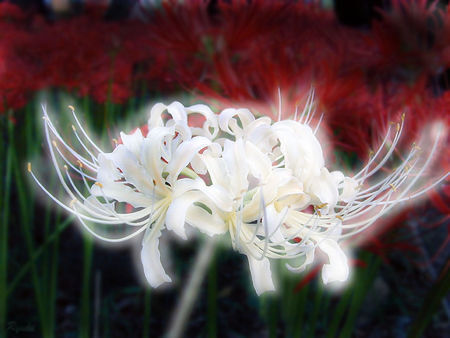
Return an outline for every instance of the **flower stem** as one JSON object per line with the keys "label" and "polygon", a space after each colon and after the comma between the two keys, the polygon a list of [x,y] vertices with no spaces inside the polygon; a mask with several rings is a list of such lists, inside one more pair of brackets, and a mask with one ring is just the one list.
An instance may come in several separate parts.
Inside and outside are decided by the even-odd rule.
{"label": "flower stem", "polygon": [[213,260],[210,265],[208,273],[208,294],[207,317],[207,337],[217,337],[217,268],[216,261],[213,257]]}
{"label": "flower stem", "polygon": [[143,338],[146,338],[150,337],[150,320],[151,300],[151,292],[149,288],[145,288],[144,303],[144,313],[143,334]]}
{"label": "flower stem", "polygon": [[8,260],[7,256],[8,252],[8,236],[9,214],[10,193],[12,170],[11,171],[12,163],[12,149],[13,145],[11,144],[13,139],[11,122],[7,120],[8,138],[10,143],[7,149],[6,163],[4,175],[5,179],[4,187],[2,185],[2,190],[4,193],[1,203],[3,211],[0,233],[0,336],[6,336],[7,301],[6,292],[7,294],[7,264]]}
{"label": "flower stem", "polygon": [[182,336],[187,320],[192,310],[194,303],[199,291],[201,283],[206,273],[209,264],[213,255],[215,244],[213,239],[207,239],[197,254],[192,272],[187,283],[187,287],[185,288],[181,299],[171,320],[166,337],[171,338],[176,338]]}
{"label": "flower stem", "polygon": [[90,286],[92,258],[93,244],[93,240],[85,234],[82,234],[83,238],[84,253],[84,257],[83,264],[84,264],[83,273],[81,302],[80,307],[81,312],[80,315],[81,318],[80,323],[80,337],[90,337]]}

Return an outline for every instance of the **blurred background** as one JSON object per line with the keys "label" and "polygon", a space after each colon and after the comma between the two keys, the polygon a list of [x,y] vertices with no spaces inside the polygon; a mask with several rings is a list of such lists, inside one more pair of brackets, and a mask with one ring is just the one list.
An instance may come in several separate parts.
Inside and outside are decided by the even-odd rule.
{"label": "blurred background", "polygon": [[[50,203],[27,176],[26,164],[30,161],[48,181],[50,191],[59,192],[56,176],[46,167],[41,106],[44,101],[64,134],[71,130],[69,105],[75,106],[79,117],[107,149],[120,130],[128,132],[145,124],[150,103],[179,101],[186,105],[201,102],[211,105],[215,111],[232,106],[248,107],[261,114],[274,116],[278,102],[278,88],[282,92],[284,117],[291,115],[314,87],[317,111],[324,114],[323,127],[329,166],[352,172],[380,142],[390,121],[396,121],[406,111],[406,125],[400,150],[407,150],[428,123],[437,120],[450,124],[450,10],[446,1],[406,0],[330,1],[195,0],[191,1],[137,0],[0,1],[0,123],[2,142],[0,156],[0,337],[154,337],[166,335],[203,241],[200,237],[183,244],[173,238],[161,243],[171,256],[171,275],[177,277],[171,288],[152,290],[145,286],[139,264],[135,264],[139,242],[113,248],[99,244],[80,231],[73,219]],[[318,265],[301,274],[287,273],[282,262],[272,267],[278,274],[278,293],[256,297],[245,257],[231,250],[226,240],[215,247],[192,309],[183,328],[185,337],[446,337],[450,331],[449,275],[450,187],[448,180],[417,203],[383,219],[377,225],[382,231],[360,236],[352,261],[354,277],[346,289],[336,294],[323,288]],[[448,138],[437,159],[438,173],[450,171]]]}

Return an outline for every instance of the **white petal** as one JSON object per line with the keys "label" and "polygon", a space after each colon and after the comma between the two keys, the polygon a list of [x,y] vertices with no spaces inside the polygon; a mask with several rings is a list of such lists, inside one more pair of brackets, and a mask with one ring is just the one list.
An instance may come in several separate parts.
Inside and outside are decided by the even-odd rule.
{"label": "white petal", "polygon": [[111,154],[111,158],[114,163],[121,171],[127,182],[132,184],[140,191],[148,195],[152,195],[153,187],[152,177],[148,175],[145,170],[136,157],[133,152],[132,152],[122,145],[118,145]]}
{"label": "white petal", "polygon": [[340,171],[333,171],[330,173],[333,178],[336,185],[339,185],[344,179],[344,174]]}
{"label": "white petal", "polygon": [[355,197],[358,191],[358,183],[354,179],[349,177],[345,177],[344,179],[343,186],[343,190],[340,196],[341,200],[347,203],[353,200]]}
{"label": "white petal", "polygon": [[171,203],[167,211],[165,221],[167,229],[174,231],[177,235],[183,239],[187,239],[185,228],[186,215],[188,208],[192,206],[192,204],[200,199],[202,195],[200,192],[192,191],[184,194],[174,199]]}
{"label": "white petal", "polygon": [[182,143],[176,150],[172,160],[167,164],[166,170],[169,174],[166,180],[172,184],[178,177],[180,173],[189,163],[196,154],[203,148],[209,145],[212,142],[206,138],[201,136],[197,136],[188,141]]}
{"label": "white petal", "polygon": [[159,244],[159,238],[161,235],[161,229],[154,229],[148,228],[143,240],[141,254],[141,258],[143,266],[145,276],[150,285],[155,288],[162,284],[167,282],[171,282],[171,278],[167,275],[163,267],[160,259]]}
{"label": "white petal", "polygon": [[[237,109],[230,108],[223,110],[220,114],[218,119],[220,128],[224,131],[231,135],[238,137],[242,136],[242,130],[249,124],[255,120],[253,114],[247,109]],[[233,117],[237,115],[241,121],[242,128],[238,126],[237,120]]]}
{"label": "white petal", "polygon": [[242,139],[239,139],[234,142],[229,140],[225,140],[223,153],[223,159],[225,160],[227,171],[228,181],[226,184],[230,186],[231,190],[236,197],[240,196],[247,190],[248,186],[248,182],[247,178],[249,171],[244,147]]}
{"label": "white petal", "polygon": [[345,254],[336,241],[331,239],[323,239],[318,242],[318,246],[324,253],[328,255],[329,259],[329,264],[324,264],[322,271],[322,275],[323,283],[325,284],[336,281],[340,281],[342,282],[347,280],[349,275],[349,269],[348,260]]}
{"label": "white petal", "polygon": [[268,235],[272,235],[269,239],[273,242],[283,242],[286,240],[282,234],[281,230],[282,224],[286,215],[287,208],[284,208],[279,214],[276,210],[272,203],[271,205],[267,206],[265,212],[267,216],[267,227]]}
{"label": "white petal", "polygon": [[292,177],[289,182],[279,187],[277,193],[277,202],[284,206],[288,206],[297,209],[302,209],[308,205],[311,199],[309,195],[305,193],[303,189],[303,185],[296,177]]}
{"label": "white petal", "polygon": [[116,166],[113,162],[111,158],[111,154],[109,153],[100,153],[98,157],[99,167],[97,173],[97,181],[101,183],[114,181],[120,179],[120,173]]}
{"label": "white petal", "polygon": [[248,164],[251,173],[256,179],[260,180],[263,185],[266,179],[271,172],[272,166],[271,160],[256,147],[253,143],[249,142],[245,142],[245,146],[246,160]]}
{"label": "white petal", "polygon": [[161,157],[161,146],[165,137],[169,135],[173,135],[175,129],[164,127],[157,127],[150,131],[146,138],[144,140],[141,150],[141,158],[142,164],[148,173],[149,179],[154,179],[157,184],[162,188],[166,187],[165,182],[162,177],[162,171],[164,166]]}
{"label": "white petal", "polygon": [[151,108],[150,117],[148,121],[149,131],[156,127],[160,127],[163,126],[163,121],[161,117],[162,113],[167,109],[167,106],[161,103],[157,103]]}
{"label": "white petal", "polygon": [[223,220],[215,211],[211,214],[202,208],[198,206],[193,206],[188,209],[186,216],[186,222],[209,236],[219,235],[227,232],[228,228],[227,224]]}
{"label": "white petal", "polygon": [[197,190],[203,193],[205,198],[207,198],[220,209],[226,212],[232,211],[232,204],[233,202],[228,193],[223,187],[219,185],[215,185],[207,186],[201,178],[193,179],[184,178],[176,181],[172,189],[173,191],[173,196],[176,197],[180,196],[189,191]]}
{"label": "white petal", "polygon": [[258,260],[251,256],[252,255],[247,255],[249,263],[251,275],[252,277],[253,285],[257,294],[260,295],[267,291],[274,291],[275,289],[272,279],[272,277],[269,260],[266,258],[261,259],[263,260]]}
{"label": "white petal", "polygon": [[90,191],[92,195],[100,197],[106,196],[108,198],[113,199],[119,202],[123,202],[131,204],[134,207],[146,207],[151,206],[153,202],[151,198],[146,196],[142,193],[136,192],[130,187],[127,186],[120,182],[104,182],[101,187],[97,185],[93,185]]}
{"label": "white petal", "polygon": [[192,158],[191,163],[192,168],[197,174],[201,175],[205,175],[207,174],[207,170],[205,165],[200,156],[198,155],[200,154],[197,154]]}
{"label": "white petal", "polygon": [[221,186],[225,188],[229,188],[228,179],[228,175],[226,169],[226,164],[224,159],[220,157],[213,156],[206,152],[204,154],[200,155],[200,157],[204,163],[211,178],[212,184]]}
{"label": "white petal", "polygon": [[141,131],[138,127],[135,132],[132,134],[128,135],[122,132],[121,131],[120,136],[124,146],[138,158],[140,157],[140,153],[141,145],[143,140],[143,136]]}
{"label": "white petal", "polygon": [[222,186],[217,186],[213,185],[209,186],[203,185],[205,186],[199,187],[199,190],[204,193],[205,196],[220,209],[225,212],[228,212],[232,210],[233,202],[228,193]]}
{"label": "white petal", "polygon": [[294,175],[298,176],[302,181],[304,183],[309,180],[312,176],[316,176],[320,174],[320,170],[324,165],[323,153],[322,152],[321,145],[309,126],[301,124],[291,120],[286,120],[275,123],[272,127],[280,142],[280,149],[284,156],[286,167],[293,170]]}
{"label": "white petal", "polygon": [[[217,117],[208,106],[201,104],[197,104],[186,108],[188,114],[193,114],[198,113],[202,115],[206,118],[202,128],[192,128],[194,135],[201,135],[206,137],[211,140],[217,136],[219,130],[218,125]],[[211,133],[210,128],[213,128]]]}
{"label": "white petal", "polygon": [[175,101],[168,106],[167,107],[168,113],[171,115],[173,120],[179,122],[177,121],[181,121],[187,124],[187,114],[185,108],[180,102],[176,101]]}
{"label": "white petal", "polygon": [[333,176],[330,174],[326,168],[322,168],[320,176],[314,179],[310,182],[310,186],[309,191],[312,195],[316,196],[320,203],[327,203],[326,207],[323,208],[323,212],[326,213],[330,210],[334,208],[338,200],[338,188]]}

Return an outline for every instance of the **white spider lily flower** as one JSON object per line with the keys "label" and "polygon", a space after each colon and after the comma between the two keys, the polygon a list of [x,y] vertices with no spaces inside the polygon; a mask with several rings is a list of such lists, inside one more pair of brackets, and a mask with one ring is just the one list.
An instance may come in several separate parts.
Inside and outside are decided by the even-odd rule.
{"label": "white spider lily flower", "polygon": [[[247,146],[241,138],[234,142],[229,140],[224,141],[223,151],[218,154],[206,151],[200,156],[211,179],[211,186],[221,187],[227,193],[229,200],[233,202],[231,208],[224,208],[224,204],[215,203],[212,214],[217,214],[221,217],[215,221],[225,223],[230,234],[234,248],[239,250],[248,257],[253,282],[256,292],[260,294],[266,291],[274,290],[269,259],[260,253],[259,238],[253,235],[254,221],[260,217],[260,207],[257,201],[258,189],[256,180],[264,180],[269,183],[271,176],[273,181],[280,177],[270,174],[271,162],[259,153],[256,147]],[[276,183],[270,185],[276,189]],[[246,161],[249,157],[252,161]],[[253,175],[253,179],[248,178]],[[264,241],[260,241],[263,246]]]}
{"label": "white spider lily flower", "polygon": [[[199,151],[211,145],[210,138],[203,136],[193,136],[187,124],[187,115],[180,103],[175,103],[163,108],[159,105],[153,107],[149,123],[150,130],[145,138],[139,129],[129,135],[121,133],[122,144],[118,144],[112,152],[106,153],[95,145],[84,130],[73,112],[77,127],[73,126],[73,131],[84,155],[68,145],[55,128],[44,108],[45,133],[53,164],[64,189],[70,198],[69,204],[59,200],[42,185],[29,166],[29,170],[40,187],[55,201],[65,209],[76,215],[85,229],[99,239],[110,242],[118,242],[127,240],[145,231],[141,256],[145,275],[151,286],[156,287],[171,280],[161,264],[158,245],[161,231],[166,227],[182,238],[186,238],[184,227],[186,214],[192,205],[206,196],[215,201],[222,201],[221,192],[214,187],[207,187],[194,171],[187,167]],[[137,230],[121,237],[114,238],[103,235],[101,231],[92,229],[85,221],[93,222],[97,225],[111,226],[124,224]],[[189,213],[189,223],[201,223],[202,230],[210,235],[222,233],[227,229],[223,226],[216,228],[206,225],[204,214],[197,210]],[[188,108],[190,112],[199,112],[208,115],[208,110],[201,105]],[[160,116],[166,109],[172,118],[164,125]],[[207,116],[208,123],[214,128],[214,115]],[[132,212],[122,212],[127,206],[132,208]],[[63,161],[63,172],[59,163]],[[79,180],[74,180],[73,176],[78,176]],[[180,213],[180,207],[185,211]]]}
{"label": "white spider lily flower", "polygon": [[[328,256],[329,263],[324,265],[322,272],[322,278],[325,284],[336,281],[345,281],[349,274],[348,259],[338,243],[343,239],[363,231],[399,203],[418,196],[437,185],[449,175],[446,174],[431,185],[410,194],[411,190],[431,162],[440,136],[437,136],[427,159],[421,164],[417,157],[417,147],[413,147],[411,152],[397,169],[367,189],[363,189],[368,178],[378,173],[391,157],[398,142],[403,126],[403,116],[401,123],[396,125],[396,131],[389,148],[384,150],[393,127],[390,127],[383,143],[375,155],[361,171],[353,177],[347,177],[340,171],[329,172],[326,167],[320,143],[309,125],[313,114],[310,109],[304,111],[298,120],[279,121],[272,124],[267,118],[254,119],[246,109],[226,109],[219,118],[219,127],[238,142],[244,141],[251,144],[249,140],[261,141],[261,147],[257,142],[254,144],[262,154],[273,161],[272,170],[276,168],[288,170],[291,176],[289,184],[281,184],[276,188],[271,190],[275,195],[270,197],[265,194],[261,194],[265,201],[263,222],[266,228],[254,231],[261,237],[254,237],[251,248],[264,248],[263,252],[265,257],[287,259],[297,263],[296,268],[288,264],[288,269],[302,271],[314,261],[314,254],[317,247]],[[245,235],[245,230],[252,229],[252,223],[242,222],[239,230]],[[258,163],[246,155],[247,165]],[[265,269],[268,276],[268,265],[260,263],[260,269]],[[300,241],[295,249],[291,248],[292,241]],[[256,204],[250,204],[243,206],[248,215],[248,209]],[[260,180],[261,190],[264,191],[265,180]],[[309,206],[313,207],[314,213],[304,211]],[[248,175],[245,171],[241,176],[241,180]],[[416,167],[420,167],[417,172],[411,171]],[[265,167],[261,163],[252,166]],[[255,287],[258,291],[257,283],[253,277]],[[272,171],[267,167],[266,172]]]}

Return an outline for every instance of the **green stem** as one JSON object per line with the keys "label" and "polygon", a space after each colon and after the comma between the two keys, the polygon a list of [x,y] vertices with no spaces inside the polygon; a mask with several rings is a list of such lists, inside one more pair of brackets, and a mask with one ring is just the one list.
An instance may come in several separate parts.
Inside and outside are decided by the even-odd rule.
{"label": "green stem", "polygon": [[348,288],[342,297],[335,310],[333,315],[332,320],[326,335],[329,338],[335,337],[339,327],[339,325],[346,310],[348,306],[350,299],[352,295],[352,289]]}
{"label": "green stem", "polygon": [[54,231],[39,248],[34,251],[33,255],[25,265],[21,269],[16,275],[12,282],[9,285],[7,291],[7,297],[11,295],[18,283],[19,283],[42,253],[46,250],[48,245],[52,243],[56,239],[57,239],[62,232],[72,223],[73,217],[67,219],[57,227]]}
{"label": "green stem", "polygon": [[304,330],[303,321],[304,323],[304,316],[306,312],[306,306],[307,302],[308,292],[310,285],[309,284],[304,286],[300,292],[300,295],[298,295],[298,307],[296,319],[294,322],[295,323],[295,327],[293,335],[293,337],[301,337]]}
{"label": "green stem", "polygon": [[79,331],[80,333],[80,337],[90,337],[90,280],[92,260],[93,240],[88,236],[83,234],[84,238],[83,243],[84,263],[83,271],[81,303],[80,305],[81,313],[80,327]]}
{"label": "green stem", "polygon": [[319,316],[322,299],[324,290],[322,285],[317,285],[317,289],[315,291],[314,305],[311,317],[309,320],[309,328],[308,337],[315,337],[316,333],[316,326],[317,320]]}
{"label": "green stem", "polygon": [[213,256],[209,269],[208,274],[208,294],[207,317],[207,327],[208,337],[217,337],[217,270],[216,261]]}
{"label": "green stem", "polygon": [[6,336],[7,301],[7,284],[8,240],[9,212],[11,181],[12,172],[13,142],[13,134],[12,123],[8,121],[8,139],[10,143],[7,148],[7,152],[5,174],[5,184],[3,188],[4,195],[2,199],[2,204],[3,214],[0,232],[0,336]]}
{"label": "green stem", "polygon": [[194,265],[191,273],[178,305],[173,315],[167,334],[167,338],[177,338],[182,336],[185,326],[193,307],[196,298],[200,289],[201,283],[205,275],[210,260],[214,253],[215,241],[208,238],[199,250],[195,259]]}
{"label": "green stem", "polygon": [[[41,325],[42,334],[48,337],[48,331],[45,318],[45,308],[36,262],[32,259],[35,253],[34,248],[32,232],[34,204],[34,193],[25,187],[23,175],[26,169],[19,166],[19,160],[16,153],[13,154],[15,177],[16,175],[16,183],[19,200],[21,219],[21,226],[25,241],[29,257],[32,278],[38,314]],[[30,140],[33,135],[26,135],[27,147],[28,150],[32,149],[36,147]],[[27,114],[25,124],[26,131],[29,130],[32,118],[31,114]]]}
{"label": "green stem", "polygon": [[143,338],[147,338],[150,337],[150,319],[151,301],[150,303],[151,297],[151,292],[149,288],[145,288],[144,301],[144,312],[143,333]]}
{"label": "green stem", "polygon": [[277,337],[277,330],[279,311],[279,304],[278,300],[274,297],[271,297],[270,301],[269,310],[269,337],[273,338]]}
{"label": "green stem", "polygon": [[443,267],[440,275],[425,298],[420,310],[408,332],[408,338],[418,338],[423,336],[423,333],[429,324],[433,316],[439,308],[439,306],[445,298],[450,292],[450,263],[448,262]]}
{"label": "green stem", "polygon": [[[341,337],[351,337],[354,326],[357,316],[365,297],[375,278],[377,274],[379,266],[381,261],[380,258],[372,257],[369,266],[363,270],[361,270],[365,268],[360,268],[359,278],[358,279],[360,282],[358,286],[354,291],[346,320],[340,334]],[[371,258],[366,256],[364,257]]]}

